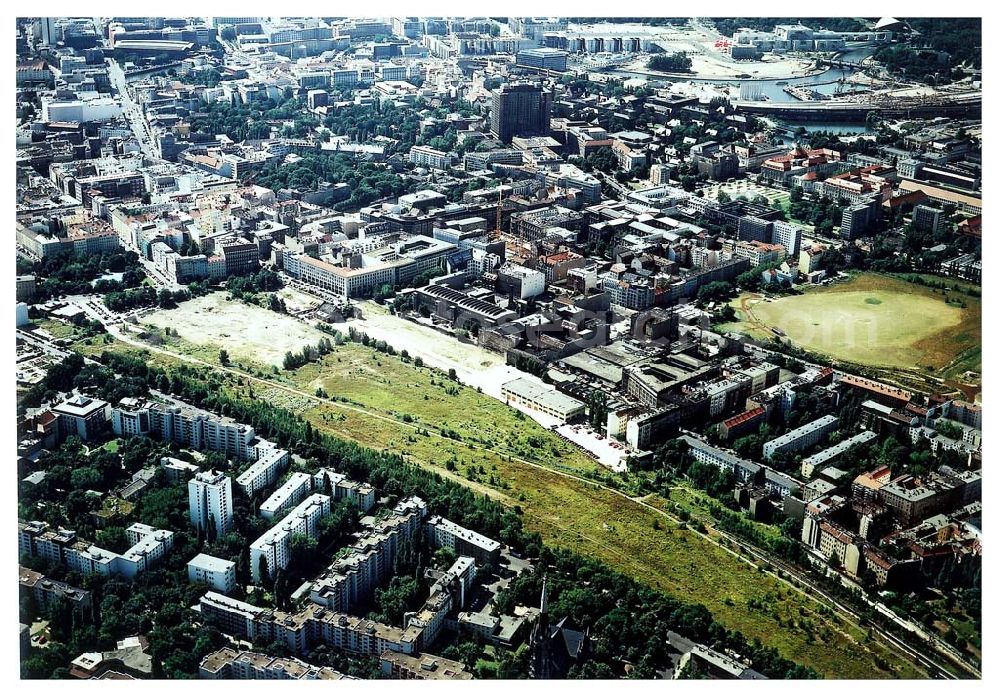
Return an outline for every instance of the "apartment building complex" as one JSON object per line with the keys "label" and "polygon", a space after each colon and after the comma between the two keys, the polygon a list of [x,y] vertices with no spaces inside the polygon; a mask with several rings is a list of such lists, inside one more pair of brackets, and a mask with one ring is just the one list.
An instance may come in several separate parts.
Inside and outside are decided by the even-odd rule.
{"label": "apartment building complex", "polygon": [[74,531],[62,529],[50,531],[47,523],[35,521],[27,523],[19,523],[19,553],[29,556],[39,556],[51,562],[61,564],[71,571],[76,571],[84,575],[119,576],[126,579],[132,579],[165,556],[173,546],[173,532],[161,530],[136,522],[125,531],[131,546],[125,553],[120,555],[79,539]]}
{"label": "apartment building complex", "polygon": [[297,506],[277,524],[267,531],[250,545],[251,576],[254,583],[258,584],[267,583],[279,569],[284,569],[290,561],[290,541],[293,535],[299,534],[316,539],[319,534],[319,520],[330,513],[330,497],[322,494],[312,494]]}

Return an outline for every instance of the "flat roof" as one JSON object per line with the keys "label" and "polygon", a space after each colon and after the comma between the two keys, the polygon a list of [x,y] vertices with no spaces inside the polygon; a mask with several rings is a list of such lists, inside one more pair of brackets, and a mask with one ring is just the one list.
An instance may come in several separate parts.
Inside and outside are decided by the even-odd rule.
{"label": "flat roof", "polygon": [[522,377],[503,384],[502,390],[544,406],[563,413],[571,412],[580,408],[584,407],[584,403],[534,381]]}
{"label": "flat roof", "polygon": [[193,566],[208,571],[214,572],[227,571],[235,567],[235,563],[231,561],[219,558],[204,553],[200,553],[188,562],[187,566]]}

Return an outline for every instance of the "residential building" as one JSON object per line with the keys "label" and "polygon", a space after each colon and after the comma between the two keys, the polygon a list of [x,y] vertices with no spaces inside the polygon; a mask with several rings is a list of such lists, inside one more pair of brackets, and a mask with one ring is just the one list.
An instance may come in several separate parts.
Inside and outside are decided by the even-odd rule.
{"label": "residential building", "polygon": [[330,513],[330,497],[322,494],[312,494],[297,506],[285,517],[250,545],[251,579],[257,584],[265,584],[272,580],[276,572],[287,567],[291,557],[290,542],[292,536],[300,534],[313,538],[319,537],[319,520]]}
{"label": "residential building", "polygon": [[876,439],[877,435],[871,431],[863,431],[851,437],[843,440],[837,444],[824,449],[802,460],[800,467],[800,471],[803,478],[810,479],[815,471],[833,462],[842,455],[856,446],[862,445]]}
{"label": "residential building", "polygon": [[293,472],[286,481],[267,498],[260,506],[259,512],[262,517],[270,519],[297,504],[312,490],[312,478],[307,473],[299,472]]}
{"label": "residential building", "polygon": [[451,167],[452,159],[451,155],[445,152],[434,149],[428,146],[418,145],[412,147],[409,153],[409,161],[415,165],[436,169],[446,170]]}
{"label": "residential building", "polygon": [[468,529],[439,516],[433,516],[425,524],[428,541],[434,548],[445,547],[452,549],[460,556],[470,556],[480,565],[491,565],[498,568],[500,557],[500,543]]}
{"label": "residential building", "polygon": [[187,565],[189,583],[203,583],[207,585],[214,591],[224,594],[232,592],[236,587],[236,566],[234,562],[214,557],[200,552]]}
{"label": "residential building", "polygon": [[413,542],[420,531],[427,513],[426,504],[416,496],[400,501],[394,508],[392,514],[378,521],[368,530],[359,535],[358,539],[344,552],[338,555],[323,574],[313,582],[309,595],[310,601],[336,611],[348,611],[368,602],[376,589],[389,581],[394,562],[403,546]]}
{"label": "residential building", "polygon": [[779,437],[766,442],[763,447],[763,457],[767,460],[780,453],[790,453],[808,448],[818,443],[827,437],[827,435],[836,429],[840,421],[835,415],[826,415],[793,430]]}
{"label": "residential building", "polygon": [[199,675],[201,679],[238,680],[337,680],[354,678],[340,673],[332,668],[312,665],[294,658],[273,657],[260,653],[249,651],[238,652],[227,647],[206,655],[199,666]]}
{"label": "residential building", "polygon": [[393,651],[384,651],[380,658],[382,677],[388,679],[408,679],[454,681],[473,679],[472,673],[468,672],[464,664],[435,655],[425,654],[410,655]]}
{"label": "residential building", "polygon": [[277,480],[279,475],[287,466],[290,457],[288,451],[283,449],[272,448],[262,451],[261,457],[237,477],[236,481],[244,496],[251,498],[260,490],[272,486]]}
{"label": "residential building", "polygon": [[190,520],[193,526],[212,540],[222,537],[232,529],[234,513],[231,478],[215,470],[197,473],[188,483]]}
{"label": "residential building", "polygon": [[64,582],[49,578],[42,574],[19,565],[19,588],[21,597],[30,596],[34,601],[36,609],[43,614],[50,603],[56,600],[66,600],[77,615],[88,621],[93,618],[93,604],[91,592],[70,585]]}
{"label": "residential building", "polygon": [[200,450],[216,450],[229,457],[241,460],[249,459],[251,455],[251,446],[256,437],[253,428],[225,417],[220,417],[176,401],[169,404],[157,402],[141,402],[133,398],[125,398],[111,411],[112,427],[116,436],[152,435],[167,441],[173,441],[184,447]]}
{"label": "residential building", "polygon": [[109,417],[109,408],[106,402],[79,394],[74,395],[51,409],[58,418],[60,437],[76,436],[85,441],[92,440],[106,431]]}

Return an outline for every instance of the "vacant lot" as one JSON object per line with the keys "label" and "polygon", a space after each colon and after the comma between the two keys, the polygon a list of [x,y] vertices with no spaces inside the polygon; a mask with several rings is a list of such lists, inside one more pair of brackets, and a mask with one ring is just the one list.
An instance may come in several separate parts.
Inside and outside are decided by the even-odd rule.
{"label": "vacant lot", "polygon": [[431,327],[392,315],[383,307],[369,301],[362,304],[363,320],[352,319],[335,327],[346,333],[351,326],[377,340],[382,340],[399,351],[406,349],[412,357],[420,357],[425,364],[446,372],[453,367],[462,382],[482,389],[485,393],[500,398],[502,384],[525,375],[512,367],[507,366],[503,355],[489,351],[473,343],[460,341],[453,336],[443,334]]}
{"label": "vacant lot", "polygon": [[177,332],[181,338],[197,345],[224,348],[235,358],[246,358],[263,364],[281,366],[286,351],[298,352],[307,344],[315,345],[326,335],[293,318],[261,308],[230,299],[225,292],[218,292],[180,304],[177,308],[155,312],[143,318],[143,323],[162,328],[169,327]]}
{"label": "vacant lot", "polygon": [[[977,346],[981,335],[980,299],[952,292],[946,294],[888,276],[862,274],[849,281],[831,286],[806,290],[804,294],[771,300],[742,296],[735,305],[740,315],[740,323],[727,326],[765,338],[772,337],[771,328],[778,328],[794,343],[806,349],[840,360],[867,366],[898,368],[930,367],[942,370],[968,350]],[[946,298],[963,304],[946,302]]]}
{"label": "vacant lot", "polygon": [[[450,380],[440,371],[403,362],[399,357],[386,355],[358,344],[339,345],[319,362],[301,367],[288,377],[288,381],[310,394],[320,388],[340,401],[429,430],[455,436],[465,442],[475,442],[497,452],[519,456],[554,468],[577,472],[598,470],[596,463],[579,449],[538,424],[531,418],[472,388]],[[453,339],[436,333],[436,338],[444,344]]]}

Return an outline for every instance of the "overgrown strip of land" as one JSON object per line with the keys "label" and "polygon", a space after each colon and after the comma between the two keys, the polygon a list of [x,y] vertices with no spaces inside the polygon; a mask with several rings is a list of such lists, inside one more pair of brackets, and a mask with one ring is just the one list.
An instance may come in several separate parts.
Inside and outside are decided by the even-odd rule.
{"label": "overgrown strip of land", "polygon": [[[677,597],[704,604],[722,624],[777,648],[784,656],[811,667],[827,677],[920,677],[926,674],[826,608],[692,530],[664,520],[658,511],[578,476],[594,469],[594,463],[553,434],[486,396],[444,380],[444,375],[356,345],[341,345],[318,364],[290,377],[273,375],[269,368],[248,366],[256,376],[233,376],[229,387],[240,396],[262,398],[300,413],[318,429],[377,449],[403,452],[410,460],[523,510],[526,528],[540,532],[545,542],[602,560],[626,574]],[[175,368],[181,356],[171,345],[159,345],[148,361]],[[105,349],[132,351],[136,348],[118,341],[107,344],[92,338],[92,344],[77,347],[94,355]],[[318,379],[331,388],[335,400],[315,398],[313,385]],[[390,384],[371,379],[368,359]],[[460,434],[456,440],[441,428]]]}

